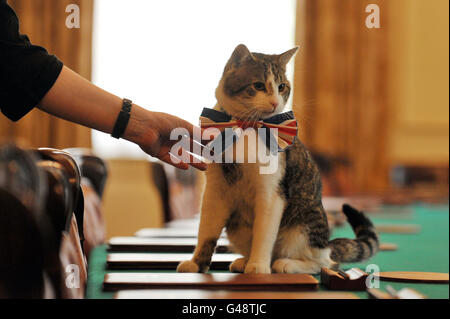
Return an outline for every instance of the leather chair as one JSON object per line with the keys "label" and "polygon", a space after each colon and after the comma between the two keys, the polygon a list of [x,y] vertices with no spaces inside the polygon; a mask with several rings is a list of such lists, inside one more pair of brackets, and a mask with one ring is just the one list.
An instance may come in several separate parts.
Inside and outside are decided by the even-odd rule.
{"label": "leather chair", "polygon": [[54,231],[59,233],[58,250],[58,266],[52,267],[53,271],[51,276],[53,281],[58,288],[58,297],[65,298],[83,298],[85,286],[87,278],[87,263],[83,247],[84,198],[81,189],[81,180],[80,171],[74,159],[66,152],[60,150],[45,148],[40,148],[36,152],[40,158],[38,165],[47,175],[49,187],[49,193],[47,197],[46,213],[50,216],[53,223]]}
{"label": "leather chair", "polygon": [[[55,235],[55,246],[48,255],[48,273],[50,278],[56,289],[56,298],[82,298],[84,295],[84,285],[87,275],[85,258],[82,250],[76,221],[73,211],[71,211],[74,206],[70,183],[65,169],[60,163],[47,160],[40,160],[36,164],[46,176],[48,185],[48,191],[46,199],[45,211],[52,223],[53,231]],[[69,286],[65,283],[68,276],[67,270],[73,268],[75,264],[78,270],[77,276],[78,284]]]}
{"label": "leather chair", "polygon": [[81,186],[84,198],[84,238],[85,236],[84,247],[85,253],[88,259],[93,248],[104,243],[106,239],[106,229],[103,215],[101,199],[99,197],[96,191],[88,179],[83,177],[81,181]]}
{"label": "leather chair", "polygon": [[0,261],[0,297],[11,298],[83,298],[85,285],[87,278],[86,260],[80,238],[83,233],[79,228],[78,220],[83,225],[84,207],[80,172],[74,160],[68,153],[58,150],[45,148],[33,151],[24,151],[14,145],[7,145],[0,148]]}
{"label": "leather chair", "polygon": [[50,282],[47,275],[47,254],[54,246],[55,239],[52,232],[51,222],[45,213],[43,208],[46,191],[46,184],[42,174],[35,164],[35,159],[33,155],[11,144],[0,146],[0,292],[0,298],[51,298],[55,296],[55,291]]}
{"label": "leather chair", "polygon": [[203,185],[200,174],[197,170],[191,167],[187,170],[179,170],[168,164],[162,162],[162,170],[158,167],[159,163],[152,163],[153,180],[161,195],[161,198],[164,204],[164,219],[166,223],[179,219],[187,219],[192,218],[200,212],[200,203]]}
{"label": "leather chair", "polygon": [[77,163],[80,168],[81,172],[81,176],[87,178],[90,182],[100,198],[102,198],[103,193],[106,182],[108,175],[108,169],[105,161],[100,158],[93,153],[90,149],[82,148],[68,148],[64,150],[71,154]]}
{"label": "leather chair", "polygon": [[80,185],[81,181],[81,175],[80,170],[77,164],[72,156],[68,153],[64,151],[56,149],[48,148],[40,148],[36,151],[41,160],[47,160],[59,163],[63,167],[68,179],[70,186],[70,191],[72,195],[72,206],[66,207],[69,212],[74,212],[79,226],[79,233],[81,241],[84,241],[83,228],[84,206],[84,201],[83,196]]}
{"label": "leather chair", "polygon": [[93,248],[104,243],[106,238],[106,228],[102,209],[101,200],[108,173],[107,166],[105,162],[90,150],[85,148],[71,148],[64,150],[72,155],[80,168],[82,177],[81,184],[84,200],[84,233],[85,239],[84,246],[86,255],[88,259]]}

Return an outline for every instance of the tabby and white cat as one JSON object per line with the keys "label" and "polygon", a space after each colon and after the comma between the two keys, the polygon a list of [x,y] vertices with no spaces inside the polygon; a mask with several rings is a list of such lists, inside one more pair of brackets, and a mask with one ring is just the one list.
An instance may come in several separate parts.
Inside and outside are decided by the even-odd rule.
{"label": "tabby and white cat", "polygon": [[[258,169],[261,163],[214,163],[209,165],[206,174],[207,180],[202,205],[198,242],[191,260],[180,262],[177,272],[207,272],[217,241],[224,227],[234,251],[245,256],[234,261],[230,266],[231,272],[259,273],[318,273],[321,267],[335,267],[342,262],[354,262],[369,258],[378,250],[378,238],[371,221],[360,212],[347,205],[342,208],[357,236],[355,240],[342,238],[329,241],[329,230],[326,216],[321,200],[321,181],[318,169],[310,154],[298,138],[287,151],[278,153],[278,170],[273,174],[260,174]],[[259,120],[273,115],[282,111],[288,100],[291,88],[286,76],[286,65],[296,52],[297,47],[279,55],[269,55],[250,52],[245,45],[240,44],[234,51],[225,68],[216,92],[217,104],[214,109],[227,113],[237,120]]]}

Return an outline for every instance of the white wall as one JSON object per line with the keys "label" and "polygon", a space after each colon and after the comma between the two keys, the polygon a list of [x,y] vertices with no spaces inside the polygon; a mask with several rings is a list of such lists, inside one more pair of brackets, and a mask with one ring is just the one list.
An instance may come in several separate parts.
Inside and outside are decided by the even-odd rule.
{"label": "white wall", "polygon": [[[266,53],[280,53],[294,47],[295,17],[295,0],[166,0],[162,1],[148,0],[95,0],[93,54],[93,83],[119,96],[129,98],[141,106],[154,110],[167,112],[182,117],[191,122],[197,124],[199,115],[203,107],[213,107],[215,103],[214,92],[222,73],[225,64],[237,44],[245,43],[251,51]],[[99,155],[106,158],[117,157],[145,157],[144,153],[136,146],[124,141],[118,141],[105,134],[93,130],[93,147]],[[293,64],[289,72],[292,80]]]}

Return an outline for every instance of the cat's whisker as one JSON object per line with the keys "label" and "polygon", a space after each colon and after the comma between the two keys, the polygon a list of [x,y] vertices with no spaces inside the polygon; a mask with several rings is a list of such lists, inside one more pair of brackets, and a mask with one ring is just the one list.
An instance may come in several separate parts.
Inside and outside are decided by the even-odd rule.
{"label": "cat's whisker", "polygon": [[257,109],[253,109],[252,108],[253,112],[250,112],[248,116],[246,121],[244,123],[244,127],[246,127],[248,122],[253,122],[259,117],[259,113]]}

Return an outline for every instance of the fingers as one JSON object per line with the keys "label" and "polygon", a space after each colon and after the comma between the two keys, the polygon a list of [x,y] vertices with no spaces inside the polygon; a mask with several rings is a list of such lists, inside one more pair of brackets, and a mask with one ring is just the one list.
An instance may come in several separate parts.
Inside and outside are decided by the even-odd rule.
{"label": "fingers", "polygon": [[167,153],[157,158],[159,158],[162,161],[175,167],[181,169],[186,170],[190,167],[186,163],[182,161],[178,158],[169,153]]}
{"label": "fingers", "polygon": [[[200,158],[203,156],[203,151],[205,147],[208,147],[208,144],[212,142],[219,134],[220,136],[220,131],[213,132],[209,135],[205,134],[204,136],[201,132],[201,129],[194,126],[194,130],[198,130],[193,137],[187,136],[185,134],[184,138],[186,142],[184,145],[185,150],[196,155]],[[202,161],[201,159],[197,159],[195,163]],[[180,155],[182,154],[177,154]]]}
{"label": "fingers", "polygon": [[171,140],[169,144],[170,149],[162,149],[161,155],[167,152],[170,153],[178,159],[200,170],[206,170],[206,164],[202,158],[202,154],[204,146],[194,139],[186,135],[182,135],[181,139],[175,140]]}
{"label": "fingers", "polygon": [[[201,155],[201,150],[195,150],[196,149],[191,147],[191,150],[185,150],[187,149],[180,148],[176,154],[174,153],[171,154],[180,160],[185,163],[187,163],[193,167],[203,171],[207,169],[207,167],[206,163],[202,160]],[[201,148],[197,146],[200,149],[202,149]],[[194,149],[195,151],[191,151]]]}
{"label": "fingers", "polygon": [[[200,128],[180,118],[164,113],[159,113],[164,115],[166,120],[170,120],[170,125],[163,125],[164,121],[159,122],[166,129],[165,133],[161,135],[161,149],[158,150],[156,157],[169,164],[181,169],[187,169],[189,165],[195,168],[203,171],[207,169],[207,165],[202,158],[202,151],[206,143],[202,139],[202,132]],[[181,134],[181,141],[179,134],[177,139],[172,140],[173,128],[181,128],[187,130]],[[176,145],[176,149],[172,148]],[[168,128],[171,131],[167,131]]]}
{"label": "fingers", "polygon": [[197,143],[205,145],[203,141],[202,140],[202,132],[201,128],[186,121],[182,119],[179,119],[179,122],[177,123],[178,127],[182,127],[188,130],[189,135],[192,140],[193,141],[197,142]]}
{"label": "fingers", "polygon": [[173,166],[180,169],[186,170],[191,166],[204,172],[207,168],[207,164],[199,159],[194,157],[193,155],[183,150],[181,148],[178,154],[173,154],[169,152],[164,153],[161,155],[157,156],[160,160]]}
{"label": "fingers", "polygon": [[216,138],[216,136],[220,134],[220,132],[216,132],[215,130],[207,129],[201,129],[202,133],[201,140],[201,144],[206,146],[209,143]]}
{"label": "fingers", "polygon": [[[207,165],[206,163],[202,161],[198,163],[194,162],[196,161],[191,161],[189,165],[191,165],[193,167],[202,171],[205,171],[207,169]],[[190,155],[191,157],[192,159],[192,155]]]}

